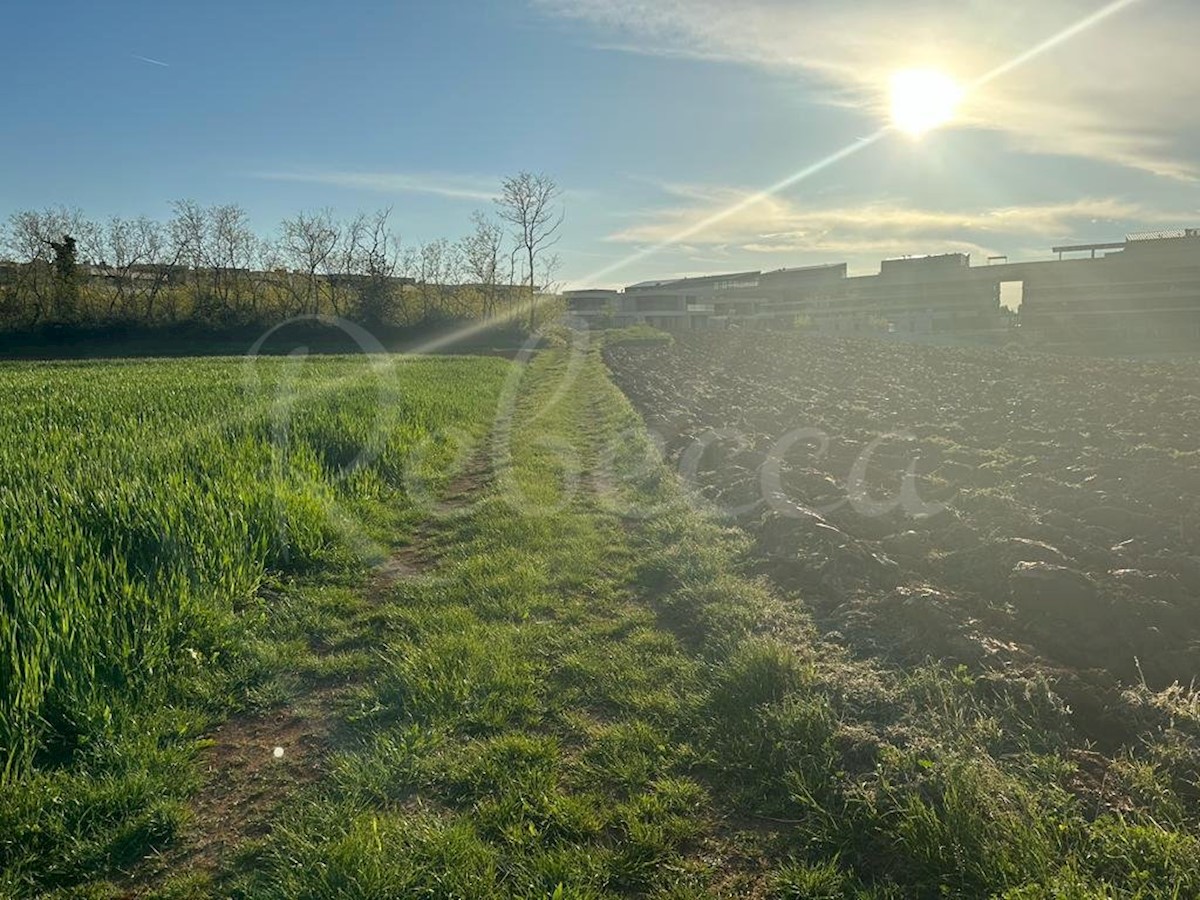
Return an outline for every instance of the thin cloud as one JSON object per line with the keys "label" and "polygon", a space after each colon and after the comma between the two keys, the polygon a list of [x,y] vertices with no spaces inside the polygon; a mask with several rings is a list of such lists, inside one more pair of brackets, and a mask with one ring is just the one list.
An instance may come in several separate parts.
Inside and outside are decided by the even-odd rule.
{"label": "thin cloud", "polygon": [[499,180],[479,177],[439,174],[335,171],[279,171],[255,173],[254,177],[267,180],[300,182],[381,193],[400,193],[427,194],[451,199],[487,202],[495,198],[498,192],[492,185],[499,184]]}
{"label": "thin cloud", "polygon": [[[947,210],[912,207],[895,202],[815,208],[809,203],[800,205],[780,196],[766,197],[690,238],[688,250],[731,248],[751,254],[791,254],[862,257],[911,253],[957,251],[991,255],[999,247],[1027,244],[1031,237],[1045,242],[1046,246],[1102,224],[1116,230],[1126,224],[1149,227],[1175,225],[1188,218],[1185,214],[1156,210],[1115,198],[1094,198],[1069,202],[1005,206],[978,210]],[[618,243],[655,244],[712,215],[713,211],[734,206],[746,193],[736,188],[687,185],[662,185],[663,189],[682,202],[642,213],[640,221],[608,235],[607,240]]]}
{"label": "thin cloud", "polygon": [[[585,22],[602,32],[601,44],[624,51],[788,70],[804,76],[811,94],[827,104],[852,107],[886,118],[888,77],[894,70],[912,66],[941,67],[968,84],[1103,8],[1099,0],[972,0],[913,0],[901,7],[891,0],[781,2],[777,0],[751,0],[734,4],[719,0],[534,0],[551,14]],[[973,92],[960,109],[960,125],[1003,133],[1014,148],[1027,152],[1084,157],[1185,181],[1197,180],[1200,170],[1183,137],[1200,129],[1200,109],[1194,102],[1194,35],[1200,32],[1200,5],[1176,0],[1146,1],[1122,10]]]}
{"label": "thin cloud", "polygon": [[134,59],[150,64],[162,67],[170,67],[170,64],[164,61],[136,54],[131,54]]}

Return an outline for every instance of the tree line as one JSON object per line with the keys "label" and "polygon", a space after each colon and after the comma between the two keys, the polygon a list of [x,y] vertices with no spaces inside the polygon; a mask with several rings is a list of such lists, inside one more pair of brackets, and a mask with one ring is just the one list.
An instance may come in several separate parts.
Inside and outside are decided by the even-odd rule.
{"label": "tree line", "polygon": [[283,220],[272,235],[259,235],[251,228],[246,210],[237,204],[202,205],[190,200],[175,201],[167,222],[146,217],[93,220],[79,210],[64,207],[14,212],[0,229],[0,330],[17,331],[49,326],[101,327],[111,325],[150,327],[189,325],[217,329],[274,324],[299,315],[325,314],[351,318],[370,326],[410,327],[454,320],[528,315],[532,327],[538,296],[551,290],[559,259],[550,253],[563,218],[560,188],[549,176],[524,172],[503,180],[493,212],[475,211],[469,232],[457,240],[442,238],[405,245],[393,228],[391,208],[338,219],[328,210],[302,212]]}

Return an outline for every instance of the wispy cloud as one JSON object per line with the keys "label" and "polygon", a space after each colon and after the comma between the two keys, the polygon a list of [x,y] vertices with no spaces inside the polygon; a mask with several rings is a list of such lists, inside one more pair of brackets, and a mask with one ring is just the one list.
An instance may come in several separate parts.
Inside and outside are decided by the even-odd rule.
{"label": "wispy cloud", "polygon": [[[832,259],[951,251],[989,253],[1033,240],[1047,244],[1072,237],[1079,229],[1101,223],[1116,227],[1125,223],[1143,226],[1178,224],[1181,213],[1156,210],[1114,198],[1085,199],[1071,202],[1021,205],[974,210],[946,210],[911,207],[894,201],[848,206],[813,207],[810,202],[802,205],[778,195],[761,199],[689,238],[689,252],[704,247],[723,255],[731,249],[756,254],[822,255]],[[607,236],[610,241],[633,244],[655,244],[669,239],[692,223],[738,203],[747,195],[737,188],[666,184],[662,187],[679,202],[643,212],[639,221]]]}
{"label": "wispy cloud", "polygon": [[497,196],[499,180],[478,176],[437,173],[403,173],[336,171],[276,171],[255,173],[255,177],[268,180],[312,183],[379,193],[404,193],[427,194],[452,199],[488,202]]}
{"label": "wispy cloud", "polygon": [[[909,66],[941,66],[967,84],[1015,59],[1049,37],[1061,34],[1105,6],[1097,0],[914,0],[899,6],[892,0],[810,0],[802,4],[772,0],[534,0],[551,13],[590,23],[601,31],[600,45],[627,51],[789,70],[803,76],[809,87],[822,101],[886,116],[886,88],[892,71]],[[1200,4],[1175,0],[1137,2],[979,88],[966,99],[960,115],[963,125],[1004,133],[1016,150],[1090,158],[1181,180],[1196,180],[1200,167],[1186,143],[1200,128],[1200,107],[1194,101],[1194,36],[1200,32]]]}
{"label": "wispy cloud", "polygon": [[134,59],[150,64],[162,67],[170,67],[170,64],[164,61],[136,54],[131,54]]}

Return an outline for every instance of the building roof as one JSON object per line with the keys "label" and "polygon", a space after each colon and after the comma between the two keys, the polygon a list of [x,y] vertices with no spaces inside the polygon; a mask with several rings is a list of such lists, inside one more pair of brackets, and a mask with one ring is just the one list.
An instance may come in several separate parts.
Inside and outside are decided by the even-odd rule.
{"label": "building roof", "polygon": [[960,252],[948,252],[937,254],[914,254],[885,258],[882,263],[899,263],[954,262],[961,265],[963,260],[969,260],[969,254]]}
{"label": "building roof", "polygon": [[690,276],[678,279],[676,283],[682,285],[692,285],[718,281],[727,281],[737,279],[757,278],[761,274],[760,270],[731,273],[725,273],[701,276]]}
{"label": "building roof", "polygon": [[1176,229],[1133,233],[1126,236],[1126,242],[1136,242],[1175,239],[1193,237],[1200,237],[1200,229],[1194,228]]}
{"label": "building roof", "polygon": [[678,279],[667,279],[665,280],[649,280],[630,285],[626,287],[626,290],[630,290],[643,289],[652,287],[656,287],[672,283]]}
{"label": "building roof", "polygon": [[575,289],[562,292],[564,297],[581,297],[587,295],[615,295],[619,293],[616,289],[595,288],[589,288],[585,289]]}
{"label": "building roof", "polygon": [[825,270],[843,269],[847,268],[847,263],[828,263],[815,265],[786,267],[763,273],[765,275],[776,275],[788,273],[795,273]]}
{"label": "building roof", "polygon": [[697,276],[687,276],[673,279],[645,281],[626,287],[626,291],[646,289],[666,286],[681,287],[691,286],[714,282],[721,282],[738,279],[758,278],[762,272],[758,270],[732,273],[725,273]]}
{"label": "building roof", "polygon": [[1122,249],[1125,247],[1125,242],[1107,242],[1103,243],[1057,246],[1051,248],[1053,253],[1082,252],[1086,252],[1099,250]]}

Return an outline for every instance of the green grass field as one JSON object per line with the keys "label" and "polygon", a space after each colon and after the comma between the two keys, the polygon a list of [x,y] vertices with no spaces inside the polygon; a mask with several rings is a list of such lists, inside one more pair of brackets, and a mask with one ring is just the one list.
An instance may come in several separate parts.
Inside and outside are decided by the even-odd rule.
{"label": "green grass field", "polygon": [[[4,369],[20,400],[4,462],[5,534],[29,534],[30,549],[4,549],[3,600],[21,629],[58,631],[27,658],[34,686],[5,695],[6,727],[18,750],[0,795],[2,885],[17,896],[55,888],[98,896],[553,898],[656,897],[1191,897],[1200,894],[1192,740],[1200,710],[1180,694],[1173,727],[1110,761],[1097,804],[1093,764],[1046,685],[996,682],[932,664],[908,670],[854,657],[812,628],[803,602],[750,575],[749,540],[692,506],[595,353],[540,352],[518,384],[513,414],[482,448],[491,464],[456,486],[460,504],[439,514],[404,499],[402,471],[424,436],[451,425],[468,436],[419,455],[426,481],[445,487],[459,457],[452,444],[484,441],[509,364],[466,360],[404,362],[390,396],[402,414],[376,430],[370,376],[352,361],[309,362],[286,440],[276,434],[273,387],[261,401],[228,362]],[[332,735],[318,775],[281,792],[223,853],[192,856],[139,879],[147,853],[207,839],[204,799],[227,773],[199,771],[196,742],[230,712],[286,709],[328,716]],[[359,560],[368,537],[377,548],[418,547],[420,564],[381,584]],[[91,559],[121,560],[113,581],[42,577],[44,593],[12,588],[8,572],[106,572]],[[57,492],[63,531],[42,540],[31,510]],[[336,475],[378,429],[382,450],[348,479]],[[311,685],[344,684],[331,702],[315,703]],[[118,584],[119,616],[98,601]],[[286,359],[263,378],[271,386],[286,380]],[[69,425],[47,439],[39,415]]]}
{"label": "green grass field", "polygon": [[177,796],[168,781],[185,768],[186,740],[246,699],[284,660],[288,648],[274,641],[262,587],[283,577],[353,566],[353,544],[368,540],[372,522],[397,530],[415,514],[399,488],[410,461],[436,481],[459,451],[454,442],[486,430],[506,363],[480,359],[401,359],[382,370],[359,357],[58,365],[0,366],[0,570],[0,763],[3,769],[0,858],[14,879],[105,864],[155,832],[171,831],[172,815],[154,795]]}

